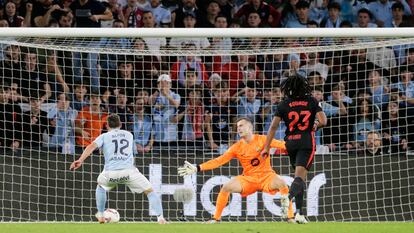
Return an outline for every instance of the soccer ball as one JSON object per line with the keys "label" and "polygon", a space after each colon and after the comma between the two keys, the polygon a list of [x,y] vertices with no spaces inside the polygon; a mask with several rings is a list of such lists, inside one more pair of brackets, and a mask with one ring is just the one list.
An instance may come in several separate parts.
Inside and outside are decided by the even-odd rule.
{"label": "soccer ball", "polygon": [[119,213],[116,209],[111,209],[109,208],[104,211],[104,217],[106,221],[106,222],[111,223],[115,223],[119,222],[120,218],[120,214]]}

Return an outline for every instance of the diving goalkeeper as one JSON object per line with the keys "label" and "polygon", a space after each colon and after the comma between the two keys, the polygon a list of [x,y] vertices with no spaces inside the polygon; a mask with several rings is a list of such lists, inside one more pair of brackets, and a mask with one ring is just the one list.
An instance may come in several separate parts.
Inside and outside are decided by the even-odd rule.
{"label": "diving goalkeeper", "polygon": [[[272,168],[270,164],[270,157],[261,157],[260,153],[263,149],[266,138],[264,135],[258,135],[253,133],[253,124],[249,118],[241,118],[237,120],[237,132],[241,139],[230,147],[223,155],[196,166],[186,161],[183,167],[178,167],[178,174],[181,176],[190,175],[197,172],[211,170],[221,166],[229,162],[232,158],[237,158],[240,162],[243,168],[243,175],[235,177],[223,185],[218,195],[215,213],[210,223],[215,223],[221,219],[221,215],[223,210],[227,204],[230,193],[239,193],[245,197],[258,191],[262,191],[267,193],[274,194],[280,191],[281,195],[281,202],[282,218],[293,218],[293,213],[288,196],[289,189],[284,181]],[[273,139],[271,143],[271,147],[285,150],[285,142]]]}

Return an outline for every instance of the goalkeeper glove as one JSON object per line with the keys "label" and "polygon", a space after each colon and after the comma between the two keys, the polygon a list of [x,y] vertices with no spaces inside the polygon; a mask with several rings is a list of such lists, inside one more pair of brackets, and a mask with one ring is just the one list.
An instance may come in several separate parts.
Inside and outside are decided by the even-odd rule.
{"label": "goalkeeper glove", "polygon": [[184,166],[178,168],[178,173],[181,177],[182,176],[190,175],[197,172],[198,170],[199,172],[199,166],[195,166],[190,163],[187,161],[186,160]]}

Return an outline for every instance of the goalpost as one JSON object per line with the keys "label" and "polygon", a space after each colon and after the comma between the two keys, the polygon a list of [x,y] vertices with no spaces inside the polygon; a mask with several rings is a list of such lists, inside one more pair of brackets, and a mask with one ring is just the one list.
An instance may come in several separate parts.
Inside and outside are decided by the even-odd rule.
{"label": "goalpost", "polygon": [[[241,168],[235,160],[215,170],[183,178],[177,176],[177,167],[182,166],[185,160],[198,164],[218,156],[237,138],[233,122],[236,117],[247,116],[254,120],[256,133],[265,134],[278,102],[282,99],[279,84],[290,75],[298,74],[308,78],[323,109],[328,116],[328,126],[317,134],[317,155],[308,176],[305,203],[305,213],[311,221],[414,221],[414,79],[414,34],[411,28],[385,29],[362,29],[358,28],[336,29],[188,29],[50,28],[3,28],[0,32],[0,221],[94,221],[96,179],[103,167],[104,160],[97,150],[81,169],[73,172],[68,169],[71,162],[80,155],[84,145],[106,129],[103,123],[107,112],[120,113],[124,128],[133,132],[137,145],[136,166],[149,179],[157,193],[162,196],[164,213],[168,220],[202,221],[211,218],[220,186],[232,177],[241,174]],[[280,195],[273,196],[259,192],[246,198],[234,193],[223,214],[223,221],[280,221]],[[109,192],[108,208],[118,209],[122,221],[155,221],[144,195],[133,194],[122,185]],[[272,158],[273,168],[291,185],[293,172],[287,156],[277,152]],[[182,188],[194,190],[191,200],[180,204],[175,191]],[[284,128],[279,128],[276,138],[283,139]],[[177,102],[175,106],[161,93],[166,93]]]}

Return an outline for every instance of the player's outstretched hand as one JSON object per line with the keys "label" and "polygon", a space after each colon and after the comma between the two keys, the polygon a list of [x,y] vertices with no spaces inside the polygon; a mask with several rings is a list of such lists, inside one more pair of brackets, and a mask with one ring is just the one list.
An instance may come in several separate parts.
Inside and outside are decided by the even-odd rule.
{"label": "player's outstretched hand", "polygon": [[75,170],[82,166],[82,161],[78,160],[74,161],[70,166],[70,170]]}
{"label": "player's outstretched hand", "polygon": [[184,166],[178,168],[178,173],[181,177],[182,176],[190,175],[197,172],[197,167],[187,161],[185,161]]}

